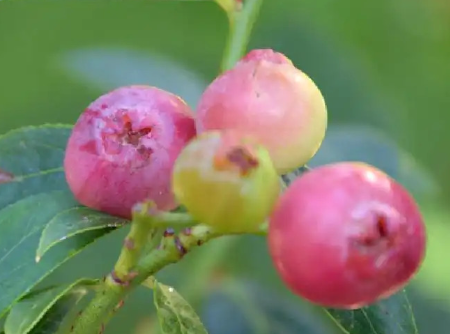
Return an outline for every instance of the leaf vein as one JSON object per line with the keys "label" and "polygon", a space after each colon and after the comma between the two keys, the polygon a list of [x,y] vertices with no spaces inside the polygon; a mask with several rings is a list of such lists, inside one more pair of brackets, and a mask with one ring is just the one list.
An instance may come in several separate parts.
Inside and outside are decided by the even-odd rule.
{"label": "leaf vein", "polygon": [[63,167],[59,167],[57,168],[56,168],[45,170],[40,171],[35,173],[20,175],[21,176],[16,176],[15,179],[16,182],[22,182],[27,179],[40,176],[49,174],[54,173],[61,172],[65,171]]}
{"label": "leaf vein", "polygon": [[[0,258],[0,266],[2,263],[5,259],[7,257],[18,247],[27,239],[31,236],[36,232],[42,229],[42,227],[39,227],[39,228],[32,230],[28,233],[23,236],[18,243],[17,243],[12,247],[9,250],[9,251]],[[6,220],[1,221],[3,222]],[[1,222],[0,223],[1,225]]]}
{"label": "leaf vein", "polygon": [[374,334],[379,334],[375,328],[371,320],[370,319],[370,318],[364,308],[361,308],[360,310],[366,319],[371,329]]}

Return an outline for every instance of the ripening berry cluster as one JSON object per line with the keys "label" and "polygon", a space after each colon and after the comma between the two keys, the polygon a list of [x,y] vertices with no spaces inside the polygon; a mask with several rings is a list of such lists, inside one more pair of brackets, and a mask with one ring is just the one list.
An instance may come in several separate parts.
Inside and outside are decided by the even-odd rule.
{"label": "ripening berry cluster", "polygon": [[193,217],[223,233],[255,233],[268,221],[268,247],[275,267],[282,279],[293,292],[314,303],[335,308],[358,308],[389,296],[405,286],[418,270],[424,258],[426,241],[424,223],[414,199],[402,186],[378,169],[360,162],[342,162],[319,167],[299,177],[283,192],[280,183],[280,175],[290,172],[306,164],[317,152],[325,136],[327,125],[327,108],[321,92],[314,82],[284,55],[268,48],[250,51],[231,69],[219,75],[206,89],[201,97],[195,112],[179,97],[172,93],[151,86],[133,86],[121,87],[101,96],[87,107],[75,124],[67,146],[65,161],[66,178],[74,195],[83,205],[121,217],[130,218],[132,207],[139,202],[151,199],[160,210],[170,211],[182,204]]}

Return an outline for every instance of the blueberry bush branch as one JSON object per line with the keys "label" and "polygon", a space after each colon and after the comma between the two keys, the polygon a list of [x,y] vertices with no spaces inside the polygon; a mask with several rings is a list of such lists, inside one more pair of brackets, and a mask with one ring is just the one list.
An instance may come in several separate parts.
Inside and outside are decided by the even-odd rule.
{"label": "blueberry bush branch", "polygon": [[[141,284],[148,285],[152,276],[167,265],[178,262],[186,254],[193,249],[202,245],[213,239],[224,235],[207,226],[199,224],[195,226],[186,228],[177,234],[170,228],[165,231],[158,247],[153,248],[149,253],[145,254],[139,259],[139,247],[130,248],[126,241],[114,271],[106,277],[101,287],[96,290],[96,294],[91,302],[81,314],[71,329],[71,334],[97,334],[105,328],[107,322],[126,297],[133,289]],[[148,210],[139,210],[141,206],[146,207],[148,203],[141,203],[135,215],[130,232],[125,240],[129,241],[138,236],[134,233],[142,230],[142,225],[146,225],[144,230],[145,236],[149,236],[149,231],[156,226],[164,226],[173,225],[177,218],[181,223],[195,221],[188,213],[168,213],[152,215]],[[266,225],[262,223],[259,234],[266,234]],[[143,237],[139,236],[140,242],[143,246]]]}
{"label": "blueberry bush branch", "polygon": [[151,246],[150,250],[159,244],[160,239],[163,234],[164,228],[188,228],[198,224],[198,222],[191,215],[182,213],[172,212],[160,212],[156,210],[153,202],[150,201],[136,204],[133,209],[132,220],[130,231],[124,241],[123,247],[114,269],[110,276],[118,285],[127,285],[133,278],[137,274],[133,270],[137,265],[141,255],[147,249],[147,245]]}
{"label": "blueberry bush branch", "polygon": [[[187,229],[177,234],[170,231],[164,234],[161,242],[161,246],[152,250],[143,256],[132,269],[134,274],[127,277],[128,281],[119,281],[111,274],[106,277],[101,288],[97,290],[96,294],[91,302],[81,314],[72,328],[71,334],[98,334],[106,326],[106,322],[126,297],[133,289],[143,283],[150,277],[166,266],[178,261],[188,252],[192,249],[201,245],[213,238],[217,237],[221,234],[216,233],[211,229],[202,225],[198,225]],[[172,218],[165,221],[160,218],[159,223],[161,224],[174,222]],[[121,258],[134,260],[137,257],[128,255]],[[129,249],[125,245],[123,253],[128,253]],[[147,216],[147,221],[153,219],[151,216]],[[185,220],[189,219],[188,214],[186,214]],[[167,214],[162,217],[168,217]],[[123,267],[130,268],[127,265]],[[136,224],[135,220],[132,224]]]}

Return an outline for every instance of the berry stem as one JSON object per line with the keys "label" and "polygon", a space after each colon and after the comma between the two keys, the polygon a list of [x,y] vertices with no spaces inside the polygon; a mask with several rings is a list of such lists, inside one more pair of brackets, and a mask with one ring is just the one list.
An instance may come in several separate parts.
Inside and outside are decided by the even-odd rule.
{"label": "berry stem", "polygon": [[176,228],[174,229],[183,228],[187,228],[192,227],[200,223],[189,214],[181,212],[156,212],[152,215],[144,213],[138,213],[135,219],[139,219],[143,223],[152,226],[156,228]]}
{"label": "berry stem", "polygon": [[230,24],[230,28],[227,42],[221,66],[221,70],[224,71],[232,68],[240,58],[244,55],[250,38],[253,27],[259,13],[262,2],[262,0],[245,0],[242,6],[236,6],[233,11],[227,11]]}

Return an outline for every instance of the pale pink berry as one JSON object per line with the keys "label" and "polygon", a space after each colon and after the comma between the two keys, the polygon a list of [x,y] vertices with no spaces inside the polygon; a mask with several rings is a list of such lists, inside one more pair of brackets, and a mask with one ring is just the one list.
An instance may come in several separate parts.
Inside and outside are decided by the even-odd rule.
{"label": "pale pink berry", "polygon": [[221,74],[209,85],[201,97],[197,109],[196,128],[199,133],[210,130],[218,130],[227,129],[238,130],[253,136],[261,142],[269,151],[278,173],[283,174],[293,170],[303,165],[313,157],[319,148],[324,138],[327,125],[327,112],[324,98],[315,83],[303,72],[296,68],[290,60],[282,54],[269,49],[259,49],[251,51],[239,61],[235,67]]}

